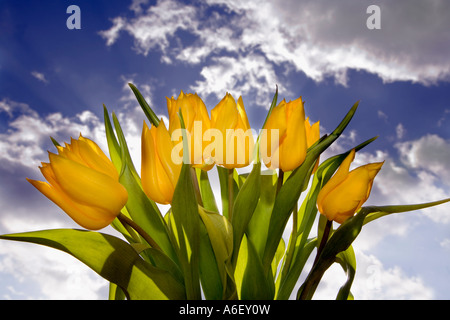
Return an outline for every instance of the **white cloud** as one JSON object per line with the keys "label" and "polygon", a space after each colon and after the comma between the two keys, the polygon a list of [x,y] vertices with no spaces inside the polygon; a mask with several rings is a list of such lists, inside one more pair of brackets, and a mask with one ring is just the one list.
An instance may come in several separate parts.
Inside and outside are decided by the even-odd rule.
{"label": "white cloud", "polygon": [[46,79],[45,74],[35,71],[33,71],[32,70],[31,75],[34,77],[38,80],[42,82],[47,84],[49,81]]}
{"label": "white cloud", "polygon": [[168,49],[170,42],[169,38],[179,29],[192,30],[198,22],[196,18],[196,12],[194,7],[185,5],[180,5],[173,1],[159,1],[157,6],[151,6],[143,15],[140,6],[143,2],[138,5],[140,9],[136,10],[136,3],[133,3],[134,12],[138,14],[136,18],[128,22],[123,18],[115,18],[113,21],[113,27],[108,30],[99,32],[107,41],[107,45],[112,45],[117,39],[120,31],[125,30],[135,38],[135,48],[137,52],[142,54],[147,55],[150,50],[157,48],[164,52]]}
{"label": "white cloud", "polygon": [[[2,283],[10,283],[8,293],[0,297],[2,299],[39,299],[62,300],[71,299],[82,300],[103,299],[107,298],[107,281],[100,277],[86,266],[67,254],[54,249],[34,244],[25,243],[7,242],[3,240],[0,243],[0,252],[2,259],[0,259],[0,279],[2,279]],[[7,281],[6,277],[10,277]]]}
{"label": "white cloud", "polygon": [[402,162],[409,167],[418,170],[423,170],[441,178],[443,183],[449,183],[450,179],[450,171],[447,164],[450,163],[450,142],[434,134],[428,134],[416,140],[399,143],[396,146],[399,151]]}
{"label": "white cloud", "polygon": [[[426,285],[421,277],[413,276],[408,276],[400,267],[396,266],[389,268],[384,267],[381,261],[372,255],[368,255],[363,252],[356,251],[357,263],[356,275],[351,290],[356,300],[426,300],[433,299],[434,293],[432,289]],[[327,270],[314,298],[317,299],[335,299],[339,288],[346,282],[346,276],[340,265],[335,264]]]}
{"label": "white cloud", "polygon": [[[212,65],[206,66],[202,69],[201,74],[205,80],[195,82],[197,83],[191,88],[205,96],[213,93],[217,98],[222,99],[226,92],[230,92],[236,100],[241,95],[252,93],[256,95],[256,105],[264,105],[268,108],[268,102],[275,89],[275,85],[277,82],[277,77],[272,67],[262,56],[250,54],[244,57],[221,57],[213,58],[214,62]],[[285,88],[279,85],[279,91]]]}
{"label": "white cloud", "polygon": [[399,123],[396,127],[396,131],[397,139],[399,139],[399,140],[403,138],[406,132],[406,130],[403,125],[404,124]]}
{"label": "white cloud", "polygon": [[[152,50],[158,50],[162,53],[161,61],[165,63],[183,62],[196,65],[201,63],[203,80],[194,87],[209,93],[217,89],[217,84],[211,85],[210,79],[218,80],[215,75],[220,71],[227,71],[221,84],[228,86],[226,90],[239,90],[239,82],[233,79],[238,75],[253,89],[267,87],[266,81],[271,81],[269,88],[273,87],[287,70],[303,71],[309,78],[319,81],[330,76],[343,86],[348,82],[347,73],[349,69],[363,70],[376,74],[386,82],[401,80],[430,84],[440,80],[449,80],[450,64],[447,58],[450,51],[450,36],[447,32],[450,26],[448,2],[441,0],[433,0],[426,3],[419,1],[398,1],[380,4],[381,12],[381,30],[369,30],[366,25],[368,3],[345,0],[334,6],[325,0],[313,1],[258,1],[246,2],[230,0],[211,0],[197,7],[172,0],[159,2],[143,11],[144,1],[134,1],[131,8],[135,13],[135,17],[130,19],[119,17],[115,18],[111,29],[99,32],[106,40],[107,45],[113,45],[118,39],[120,32],[125,31],[134,38],[137,52],[146,55]],[[260,79],[253,79],[254,68],[248,66],[251,59],[260,64],[259,70],[264,69],[266,74]],[[232,73],[224,69],[233,61],[232,71],[241,68],[240,73]],[[281,71],[274,72],[274,66],[281,67]],[[177,31],[187,31],[187,36]]]}
{"label": "white cloud", "polygon": [[4,98],[0,103],[1,108],[7,112],[11,117],[9,122],[7,131],[0,134],[0,158],[3,166],[7,167],[7,163],[10,165],[21,165],[27,167],[37,167],[41,161],[45,161],[45,146],[50,146],[50,135],[58,140],[60,138],[69,141],[71,136],[77,138],[80,133],[98,142],[102,147],[106,146],[100,120],[90,111],[85,111],[79,114],[74,119],[63,117],[61,113],[53,113],[43,116],[40,115],[26,104],[12,101]]}

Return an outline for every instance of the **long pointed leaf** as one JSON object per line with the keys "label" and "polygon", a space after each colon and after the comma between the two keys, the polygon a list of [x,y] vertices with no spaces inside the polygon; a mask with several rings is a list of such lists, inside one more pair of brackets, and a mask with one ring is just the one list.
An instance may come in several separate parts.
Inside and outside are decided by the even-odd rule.
{"label": "long pointed leaf", "polygon": [[127,295],[131,299],[185,299],[184,286],[167,272],[154,267],[142,259],[131,246],[122,240],[113,236],[97,232],[68,229],[55,229],[40,231],[5,235],[1,235],[0,239],[14,240],[44,245],[63,251],[77,258],[105,279],[118,285]]}
{"label": "long pointed leaf", "polygon": [[157,127],[158,126],[160,121],[145,99],[137,88],[131,83],[129,83],[129,85],[135,95],[138,102],[144,112],[146,116],[153,125]]}
{"label": "long pointed leaf", "polygon": [[274,292],[273,283],[272,284],[266,279],[261,261],[254,247],[244,234],[240,248],[235,271],[235,280],[239,299],[244,300],[253,300],[257,299],[266,300],[273,299]]}
{"label": "long pointed leaf", "polygon": [[351,245],[349,248],[342,252],[337,255],[337,262],[340,263],[347,275],[347,279],[343,286],[339,290],[336,300],[347,300],[352,299],[352,295],[350,291],[356,272],[356,259],[354,251]]}
{"label": "long pointed leaf", "polygon": [[117,171],[120,173],[121,167],[122,169],[121,149],[114,132],[107,109],[105,105],[103,105],[104,111],[104,118],[105,130],[110,157]]}
{"label": "long pointed leaf", "polygon": [[233,229],[233,245],[234,251],[233,262],[237,259],[237,255],[242,238],[259,200],[261,177],[260,172],[261,164],[259,163],[255,163],[250,174],[241,187],[234,203],[233,212],[231,222]]}
{"label": "long pointed leaf", "polygon": [[[183,146],[185,151],[183,154],[183,163],[176,187],[174,192],[172,204],[172,226],[174,234],[177,240],[177,246],[176,250],[184,276],[186,289],[186,294],[188,299],[200,299],[201,297],[199,274],[199,228],[200,218],[198,212],[198,207],[195,190],[192,179],[191,170],[188,159],[189,155],[187,145],[187,139],[183,131]],[[179,115],[182,128],[184,128],[184,121],[182,115]]]}

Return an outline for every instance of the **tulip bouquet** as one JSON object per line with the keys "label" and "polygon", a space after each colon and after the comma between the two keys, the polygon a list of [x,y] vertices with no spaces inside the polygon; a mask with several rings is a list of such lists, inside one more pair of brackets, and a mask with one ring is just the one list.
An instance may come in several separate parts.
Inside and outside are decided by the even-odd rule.
{"label": "tulip bouquet", "polygon": [[[371,163],[349,171],[350,166],[357,152],[377,138],[372,138],[341,154],[322,160],[321,155],[344,131],[357,109],[358,103],[352,106],[332,133],[320,136],[318,122],[311,125],[305,113],[302,99],[278,102],[278,94],[276,90],[262,129],[257,134],[251,130],[242,98],[236,100],[228,93],[211,111],[211,118],[199,95],[181,92],[178,98],[167,99],[169,122],[165,123],[158,118],[135,86],[130,85],[149,123],[143,122],[140,173],[135,169],[119,120],[104,107],[105,129],[109,152],[109,157],[91,140],[82,136],[63,146],[53,139],[58,153],[49,153],[49,163],[43,163],[40,169],[46,181],[29,180],[31,184],[57,205],[84,229],[57,229],[4,235],[0,238],[46,245],[63,251],[77,258],[110,282],[110,299],[263,299],[311,299],[326,270],[335,262],[341,265],[348,278],[337,293],[336,299],[352,299],[351,288],[356,270],[356,260],[352,244],[365,224],[389,214],[426,208],[446,202],[450,199],[422,204],[389,206],[363,206],[370,194],[373,181],[384,163]],[[216,167],[220,189],[215,195],[210,182],[211,170]],[[96,231],[110,225],[118,232],[117,236]],[[308,276],[294,292],[302,272]],[[237,168],[250,167],[249,172],[239,174]],[[304,270],[308,260],[312,262],[311,268]]]}

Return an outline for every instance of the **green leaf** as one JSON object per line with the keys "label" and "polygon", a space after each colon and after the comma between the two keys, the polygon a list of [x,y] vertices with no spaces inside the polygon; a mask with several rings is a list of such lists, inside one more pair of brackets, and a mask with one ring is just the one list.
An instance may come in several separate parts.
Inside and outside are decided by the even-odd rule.
{"label": "green leaf", "polygon": [[122,166],[121,169],[122,172],[126,164],[127,165],[134,177],[137,183],[141,185],[141,181],[138,173],[137,172],[133,163],[125,137],[119,122],[115,114],[113,112],[112,116],[114,125],[117,135],[120,148],[120,154]]}
{"label": "green leaf", "polygon": [[[216,166],[218,174],[219,180],[221,197],[222,207],[222,213],[225,217],[230,218],[228,217],[229,207],[229,197],[228,191],[229,179],[228,174],[229,176],[229,169],[220,166]],[[232,179],[233,187],[233,198],[235,199],[239,190],[235,173],[237,171],[233,170],[233,181]]]}
{"label": "green leaf", "polygon": [[222,279],[210,240],[204,224],[200,224],[199,259],[199,271],[202,290],[206,300],[218,300],[222,299],[224,291]]}
{"label": "green leaf", "polygon": [[296,248],[296,254],[293,259],[289,271],[283,278],[279,277],[277,280],[277,285],[276,300],[287,300],[290,296],[306,263],[309,257],[316,246],[317,239],[315,238],[305,243],[307,244],[301,244],[300,241],[297,241]]}
{"label": "green leaf", "polygon": [[137,88],[131,83],[129,83],[129,85],[135,95],[136,98],[138,102],[145,114],[148,119],[151,123],[152,124],[157,127],[158,126],[160,121],[157,116],[148,104],[145,99]]}
{"label": "green leaf", "polygon": [[350,291],[356,272],[356,259],[354,251],[351,245],[347,250],[339,253],[336,257],[338,264],[339,262],[347,275],[347,279],[343,286],[339,290],[336,300],[345,300],[354,299]]}
{"label": "green leaf", "polygon": [[[276,90],[270,106],[263,124],[262,128],[264,128],[265,125],[273,109],[276,105],[277,104],[278,90],[278,86],[276,86]],[[259,153],[260,147],[260,138],[262,131],[263,130],[261,130],[257,138],[255,151],[255,155],[254,160],[255,158],[255,163],[260,163],[260,151]]]}
{"label": "green leaf", "polygon": [[50,136],[50,138],[55,147],[61,146],[54,138]]}
{"label": "green leaf", "polygon": [[233,232],[233,241],[234,255],[232,261],[236,260],[242,238],[247,229],[248,224],[258,203],[260,191],[261,175],[260,176],[261,163],[255,163],[253,167],[252,171],[240,189],[235,199],[231,221]]}
{"label": "green leaf", "polygon": [[266,279],[263,266],[259,257],[252,243],[247,238],[245,234],[243,237],[238,256],[234,275],[238,296],[240,300],[253,300],[257,299],[262,300],[269,300],[273,299],[274,290],[273,285],[268,281]]}
{"label": "green leaf", "polygon": [[196,170],[197,178],[199,182],[199,186],[203,204],[204,208],[207,210],[215,212],[219,212],[211,185],[210,184],[208,176],[208,172],[197,168]]}
{"label": "green leaf", "polygon": [[110,235],[97,232],[68,229],[56,229],[5,235],[0,235],[1,239],[21,241],[44,245],[63,251],[77,258],[105,279],[116,284],[125,292],[129,299],[185,299],[185,293],[183,285],[168,272],[154,267],[142,259],[130,245],[120,239]]}
{"label": "green leaf", "polygon": [[122,289],[119,287],[114,283],[110,282],[109,287],[109,300],[122,300],[126,299],[126,296]]}
{"label": "green leaf", "polygon": [[233,250],[233,232],[232,227],[228,219],[221,215],[217,213],[208,211],[203,208],[199,206],[199,214],[203,223],[205,226],[212,245],[222,278],[224,279],[226,275],[226,270],[225,266],[230,258],[232,254]]}
{"label": "green leaf", "polygon": [[270,219],[276,195],[277,181],[277,176],[276,171],[268,172],[269,171],[261,173],[260,196],[257,206],[249,223],[247,229],[247,235],[254,245],[256,250],[261,258],[262,259],[267,239]]}
{"label": "green leaf", "polygon": [[172,228],[175,227],[173,231],[177,240],[177,246],[176,250],[181,266],[184,275],[187,294],[188,299],[201,299],[199,280],[199,225],[198,206],[196,202],[196,198],[194,188],[192,183],[189,164],[183,163],[179,179],[174,192],[172,207],[172,213],[173,221]]}
{"label": "green leaf", "polygon": [[[181,265],[185,281],[187,299],[201,299],[199,272],[199,248],[200,244],[199,233],[199,222],[198,205],[191,173],[191,168],[188,163],[189,161],[189,156],[187,144],[187,138],[183,129],[183,163],[176,187],[175,187],[171,209],[172,209],[171,216],[172,220],[170,225],[176,240],[176,252]],[[179,114],[182,129],[185,128],[182,114]]]}
{"label": "green leaf", "polygon": [[450,197],[442,200],[431,202],[419,204],[407,205],[402,205],[380,206],[367,207],[366,206],[367,210],[371,210],[371,212],[367,214],[363,224],[366,224],[381,217],[395,213],[399,213],[418,210],[442,204],[450,201]]}
{"label": "green leaf", "polygon": [[104,113],[104,118],[105,130],[110,157],[117,171],[120,173],[122,167],[122,163],[121,154],[122,153],[121,148],[118,142],[113,129],[107,109],[105,105],[103,105]]}
{"label": "green leaf", "polygon": [[281,239],[271,266],[272,270],[272,278],[275,279],[278,269],[278,267],[285,254],[286,247],[285,242],[283,238],[281,238]]}

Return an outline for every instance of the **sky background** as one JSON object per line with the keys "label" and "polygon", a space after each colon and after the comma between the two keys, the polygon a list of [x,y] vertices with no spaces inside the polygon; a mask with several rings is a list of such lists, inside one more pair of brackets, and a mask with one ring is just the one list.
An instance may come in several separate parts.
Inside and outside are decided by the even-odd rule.
{"label": "sky background", "polygon": [[[125,132],[136,166],[140,167],[140,137],[144,116],[127,84],[131,82],[137,86],[158,115],[167,116],[166,97],[177,96],[181,92],[197,92],[210,110],[229,92],[236,98],[242,95],[252,128],[257,130],[261,127],[277,85],[280,99],[293,100],[302,95],[307,116],[314,122],[320,120],[322,134],[331,132],[354,103],[361,99],[360,107],[346,131],[322,158],[344,151],[374,136],[380,138],[357,154],[355,165],[386,160],[377,178],[368,204],[411,204],[450,197],[450,2],[445,0],[341,1],[256,1],[218,0],[181,2],[176,0],[80,1],[0,1],[0,234],[55,228],[79,227],[26,181],[26,177],[42,180],[38,167],[41,161],[47,161],[47,150],[54,151],[49,135],[63,143],[81,134],[94,140],[107,152],[103,124],[103,105],[117,114]],[[357,272],[352,291],[356,299],[450,299],[450,204],[424,210],[385,217],[365,226],[354,244],[357,258]],[[72,257],[56,250],[32,244],[0,241],[0,299],[107,299],[108,283]],[[331,267],[316,293],[315,298],[334,299],[346,277],[340,267]],[[68,30],[66,8],[74,3],[81,9],[81,29]],[[370,15],[365,11],[373,3],[381,8],[381,29],[367,29],[366,22]]]}

